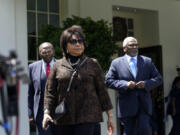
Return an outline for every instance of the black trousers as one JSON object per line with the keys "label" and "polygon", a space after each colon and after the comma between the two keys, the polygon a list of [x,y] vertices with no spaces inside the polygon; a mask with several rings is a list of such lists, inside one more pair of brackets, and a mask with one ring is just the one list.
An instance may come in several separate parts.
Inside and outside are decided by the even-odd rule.
{"label": "black trousers", "polygon": [[172,116],[173,121],[173,125],[170,133],[168,134],[171,135],[180,135],[180,115],[174,115],[176,116]]}
{"label": "black trousers", "polygon": [[101,135],[101,126],[98,122],[95,126],[95,129],[93,135]]}
{"label": "black trousers", "polygon": [[98,126],[97,128],[98,123],[85,123],[83,124],[70,125],[60,126],[54,125],[53,131],[53,135],[95,135],[93,134],[98,132],[96,130],[100,129],[99,128]]}

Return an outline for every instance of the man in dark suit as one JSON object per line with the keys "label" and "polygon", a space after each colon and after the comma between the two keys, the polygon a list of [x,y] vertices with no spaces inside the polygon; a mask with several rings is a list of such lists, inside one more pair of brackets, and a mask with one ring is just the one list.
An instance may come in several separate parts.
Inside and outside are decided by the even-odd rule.
{"label": "man in dark suit", "polygon": [[118,91],[118,116],[122,125],[123,125],[124,131],[123,135],[138,135],[152,135],[152,131],[150,123],[152,112],[152,102],[150,93],[152,89],[158,86],[162,83],[162,78],[155,66],[150,58],[144,56],[138,55],[138,44],[137,40],[133,37],[126,37],[123,42],[123,50],[126,54],[123,56],[116,59],[112,61],[109,71],[106,75],[105,82],[108,87],[114,89]]}
{"label": "man in dark suit", "polygon": [[29,72],[30,82],[28,92],[28,109],[29,119],[30,123],[32,123],[36,124],[38,131],[39,135],[51,135],[51,128],[45,131],[42,127],[43,113],[44,95],[44,91],[47,78],[53,65],[55,61],[54,56],[54,49],[52,44],[48,42],[43,42],[39,47],[39,54],[42,59],[29,65]]}

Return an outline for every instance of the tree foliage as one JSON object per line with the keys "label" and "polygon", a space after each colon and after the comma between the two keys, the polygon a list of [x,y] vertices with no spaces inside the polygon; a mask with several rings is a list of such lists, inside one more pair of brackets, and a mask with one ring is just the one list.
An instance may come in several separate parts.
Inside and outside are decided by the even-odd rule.
{"label": "tree foliage", "polygon": [[83,18],[75,16],[74,16],[71,18],[67,18],[63,23],[63,27],[61,28],[55,28],[54,26],[48,25],[43,26],[41,30],[40,31],[41,39],[40,37],[39,43],[41,43],[47,41],[52,43],[55,47],[56,53],[56,57],[59,58],[62,56],[62,51],[59,44],[60,34],[61,36],[62,31],[69,27],[70,27],[73,25],[80,25],[83,29],[84,32],[86,36],[86,41],[88,45],[88,47],[85,52],[88,57],[92,57],[97,59],[105,72],[108,68],[112,59],[111,58],[112,55],[116,52],[118,48],[115,44],[115,42],[114,38],[112,34],[112,28],[110,24],[106,21],[102,20],[95,21],[90,18],[91,17]]}

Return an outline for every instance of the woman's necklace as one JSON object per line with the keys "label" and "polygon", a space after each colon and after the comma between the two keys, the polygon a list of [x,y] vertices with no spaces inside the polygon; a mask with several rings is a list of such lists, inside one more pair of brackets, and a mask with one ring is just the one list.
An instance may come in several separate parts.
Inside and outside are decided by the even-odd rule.
{"label": "woman's necklace", "polygon": [[69,62],[71,66],[75,66],[76,65],[80,62],[80,58],[74,63],[73,64],[69,58],[68,61]]}

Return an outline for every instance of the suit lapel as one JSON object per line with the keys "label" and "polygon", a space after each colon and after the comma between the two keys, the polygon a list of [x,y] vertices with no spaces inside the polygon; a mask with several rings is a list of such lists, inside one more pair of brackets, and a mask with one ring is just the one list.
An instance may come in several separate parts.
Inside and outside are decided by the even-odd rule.
{"label": "suit lapel", "polygon": [[[38,85],[39,83],[38,89],[41,90],[41,78],[44,71],[43,70],[43,62],[44,61],[40,60],[37,68],[38,78]],[[56,62],[56,59],[54,59],[54,62]],[[52,70],[52,67],[51,68]],[[46,73],[45,72],[45,74],[46,74]]]}
{"label": "suit lapel", "polygon": [[137,81],[140,76],[140,72],[143,67],[143,62],[142,58],[138,55],[137,60],[137,72],[136,79]]}
{"label": "suit lapel", "polygon": [[38,81],[39,86],[39,90],[41,90],[41,81],[42,69],[43,68],[42,65],[42,59],[39,64],[37,69],[38,69],[37,73],[39,73],[38,78],[39,83]]}

